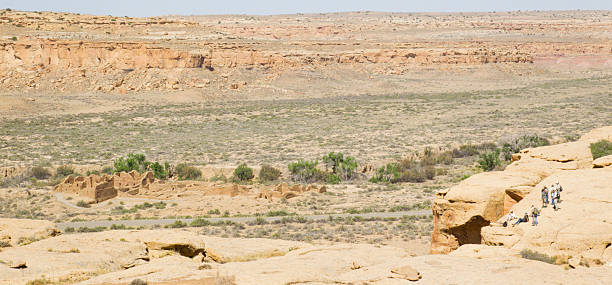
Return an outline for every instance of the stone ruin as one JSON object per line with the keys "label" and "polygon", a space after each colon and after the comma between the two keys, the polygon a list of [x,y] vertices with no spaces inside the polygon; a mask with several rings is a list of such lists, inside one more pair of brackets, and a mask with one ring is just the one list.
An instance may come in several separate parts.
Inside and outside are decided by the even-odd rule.
{"label": "stone ruin", "polygon": [[61,183],[54,187],[53,191],[74,194],[83,197],[88,198],[90,202],[97,203],[120,196],[137,196],[158,199],[172,199],[178,197],[186,197],[191,195],[200,196],[248,196],[256,199],[260,198],[268,200],[295,198],[306,192],[326,193],[326,186],[305,185],[289,185],[284,182],[270,189],[265,186],[256,187],[260,191],[254,191],[252,186],[233,184],[224,184],[220,185],[199,181],[177,181],[169,183],[164,183],[154,178],[153,172],[146,172],[142,174],[134,171],[128,173],[123,172],[112,175],[91,175],[86,177],[82,176],[77,177],[69,176]]}
{"label": "stone ruin", "polygon": [[299,196],[305,192],[311,192],[323,193],[327,191],[325,186],[318,187],[314,185],[307,185],[309,186],[301,185],[294,185],[290,186],[285,183],[281,183],[272,190],[263,190],[259,193],[258,198],[262,198],[270,200],[277,199],[288,199]]}
{"label": "stone ruin", "polygon": [[131,195],[136,195],[143,189],[148,189],[148,187],[156,181],[153,172],[146,172],[142,174],[135,171],[128,172],[130,173],[123,172],[112,175],[90,175],[86,177],[82,176],[75,177],[69,175],[64,181],[53,188],[54,191],[74,194],[88,198],[93,202],[98,203],[116,197],[121,193],[125,193]]}

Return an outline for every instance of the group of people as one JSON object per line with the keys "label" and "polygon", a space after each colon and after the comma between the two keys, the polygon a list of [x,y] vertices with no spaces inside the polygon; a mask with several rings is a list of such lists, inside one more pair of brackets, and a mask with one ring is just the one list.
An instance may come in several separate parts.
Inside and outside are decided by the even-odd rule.
{"label": "group of people", "polygon": [[542,206],[543,208],[548,206],[549,202],[552,204],[554,211],[558,210],[558,204],[560,201],[560,195],[563,190],[563,189],[559,183],[557,182],[556,184],[552,184],[550,187],[544,186],[541,191],[542,195]]}
{"label": "group of people", "polygon": [[[555,184],[553,184],[549,187],[545,186],[542,190],[542,208],[547,207],[549,203],[552,204],[555,211],[559,209],[558,204],[560,201],[560,193],[564,190],[558,182]],[[532,221],[532,226],[536,226],[538,223],[537,219],[540,214],[540,210],[533,205],[531,205],[530,211],[524,213],[523,217],[517,217],[511,209],[510,213],[506,217],[506,219],[503,224],[504,228],[511,223],[513,227],[524,222],[529,222],[530,216]]]}

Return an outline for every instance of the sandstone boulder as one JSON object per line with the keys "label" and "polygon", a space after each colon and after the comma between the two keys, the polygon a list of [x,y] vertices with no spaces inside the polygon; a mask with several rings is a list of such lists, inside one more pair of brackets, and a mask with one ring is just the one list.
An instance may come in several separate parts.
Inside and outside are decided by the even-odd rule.
{"label": "sandstone boulder", "polygon": [[594,168],[600,168],[607,167],[612,165],[612,155],[608,155],[608,156],[601,157],[595,160],[594,160],[592,164]]}

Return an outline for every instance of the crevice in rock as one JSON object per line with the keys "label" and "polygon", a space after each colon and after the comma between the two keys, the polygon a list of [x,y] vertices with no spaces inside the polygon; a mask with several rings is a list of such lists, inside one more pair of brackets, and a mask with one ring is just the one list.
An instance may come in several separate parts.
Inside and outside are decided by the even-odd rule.
{"label": "crevice in rock", "polygon": [[466,244],[478,244],[482,243],[481,228],[487,226],[491,223],[486,220],[481,216],[474,216],[466,223],[462,225],[455,227],[449,229],[449,233],[457,239],[459,246]]}

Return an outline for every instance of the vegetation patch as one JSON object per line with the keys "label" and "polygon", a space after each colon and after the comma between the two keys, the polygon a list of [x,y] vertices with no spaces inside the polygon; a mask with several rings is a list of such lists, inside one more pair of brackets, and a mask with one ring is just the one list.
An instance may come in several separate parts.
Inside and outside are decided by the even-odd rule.
{"label": "vegetation patch", "polygon": [[593,143],[590,144],[591,154],[592,152],[593,159],[597,159],[605,156],[612,155],[612,142],[607,140],[600,140],[600,141]]}
{"label": "vegetation patch", "polygon": [[276,181],[280,178],[281,174],[280,170],[269,165],[264,164],[263,166],[262,164],[259,174],[259,181],[263,183]]}
{"label": "vegetation patch", "polygon": [[235,169],[233,174],[232,181],[237,182],[245,182],[249,181],[254,178],[253,169],[249,167],[246,163],[242,163]]}
{"label": "vegetation patch", "polygon": [[202,172],[198,169],[192,166],[183,163],[176,165],[176,175],[178,176],[179,180],[196,180],[202,177]]}

